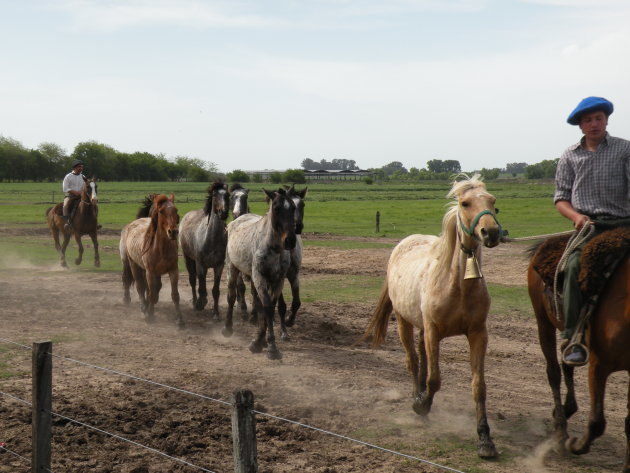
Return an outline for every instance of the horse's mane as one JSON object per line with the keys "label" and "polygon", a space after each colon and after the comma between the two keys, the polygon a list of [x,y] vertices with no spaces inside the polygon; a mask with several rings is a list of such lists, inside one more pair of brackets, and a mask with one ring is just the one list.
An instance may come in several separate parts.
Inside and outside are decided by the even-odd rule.
{"label": "horse's mane", "polygon": [[212,195],[215,190],[220,188],[224,188],[225,186],[224,182],[220,179],[216,179],[207,189],[207,195],[205,204],[203,209],[204,215],[210,215],[212,211]]}
{"label": "horse's mane", "polygon": [[439,281],[441,275],[448,271],[457,242],[457,223],[458,201],[459,196],[468,191],[478,189],[486,192],[486,186],[481,177],[477,172],[471,177],[464,173],[456,175],[451,189],[446,196],[454,200],[448,204],[449,208],[445,214],[442,221],[442,230],[438,240],[434,243],[435,253],[438,259],[438,263],[435,269],[435,276],[434,281]]}
{"label": "horse's mane", "polygon": [[153,199],[158,194],[148,194],[141,203],[141,207],[137,210],[136,219],[149,217],[150,211],[153,204]]}

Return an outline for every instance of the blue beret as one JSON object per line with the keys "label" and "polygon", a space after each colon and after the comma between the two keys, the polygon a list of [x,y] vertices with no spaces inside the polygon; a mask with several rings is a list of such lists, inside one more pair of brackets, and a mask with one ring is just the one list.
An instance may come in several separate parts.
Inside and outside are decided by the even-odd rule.
{"label": "blue beret", "polygon": [[597,111],[603,111],[608,116],[613,113],[613,104],[604,98],[591,96],[583,99],[571,113],[567,119],[567,122],[572,125],[578,125],[581,117],[583,114]]}

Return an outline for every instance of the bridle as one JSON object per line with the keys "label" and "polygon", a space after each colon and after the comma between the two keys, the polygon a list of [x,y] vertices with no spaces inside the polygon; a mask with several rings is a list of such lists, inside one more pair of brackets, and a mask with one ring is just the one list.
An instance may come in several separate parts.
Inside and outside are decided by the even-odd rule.
{"label": "bridle", "polygon": [[486,209],[478,213],[473,219],[469,227],[464,224],[458,211],[457,215],[457,219],[460,225],[460,227],[464,232],[475,240],[480,241],[479,237],[474,233],[474,231],[479,222],[481,217],[485,215],[491,215],[499,227],[499,234],[503,236],[503,231],[501,226],[496,217],[495,213],[488,209]]}

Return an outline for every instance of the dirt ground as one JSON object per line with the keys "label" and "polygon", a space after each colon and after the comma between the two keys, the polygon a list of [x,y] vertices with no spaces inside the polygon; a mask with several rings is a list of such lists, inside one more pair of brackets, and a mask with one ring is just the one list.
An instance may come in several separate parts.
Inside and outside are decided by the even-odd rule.
{"label": "dirt ground", "polygon": [[[376,301],[346,304],[323,301],[303,304],[289,341],[279,341],[282,361],[269,361],[264,354],[254,356],[246,349],[256,327],[238,320],[232,339],[221,336],[222,325],[193,310],[186,276],[179,278],[186,329],[176,330],[166,282],[156,311],[157,323],[144,322],[134,292],[130,309],[123,305],[120,275],[40,267],[0,255],[12,268],[0,272],[0,337],[29,346],[35,341],[53,339],[53,411],[139,443],[203,468],[186,465],[55,416],[53,431],[53,472],[142,473],[210,471],[220,473],[233,471],[230,408],[227,404],[235,390],[250,389],[256,398],[259,472],[441,472],[442,468],[357,443],[354,439],[466,472],[621,472],[625,443],[623,428],[626,411],[627,375],[618,373],[610,379],[607,394],[607,432],[595,442],[590,453],[581,457],[554,451],[548,441],[552,402],[532,315],[519,312],[492,315],[489,320],[490,340],[486,365],[489,422],[500,456],[496,461],[483,461],[476,456],[475,410],[471,395],[467,344],[463,336],[443,341],[441,353],[442,386],[427,420],[419,417],[411,410],[411,385],[395,326],[391,323],[386,344],[376,351],[365,344],[353,345],[363,331]],[[344,250],[306,245],[301,279],[303,288],[323,274],[384,276],[389,249]],[[0,441],[23,459],[0,449],[0,473],[29,472],[31,409],[18,401],[0,394]],[[484,274],[489,282],[524,287],[526,262],[519,245],[508,244],[484,251]],[[0,380],[0,391],[30,402],[30,349],[0,342],[0,360],[24,375]],[[588,399],[584,368],[577,370],[578,402],[581,408],[569,424],[572,435],[579,435],[586,426]],[[175,387],[180,391],[81,364],[74,360]],[[89,247],[83,264],[91,264],[92,253]],[[225,291],[222,285],[222,317],[225,313]],[[304,425],[291,424],[268,415],[289,419]],[[305,234],[305,239],[333,237]]]}

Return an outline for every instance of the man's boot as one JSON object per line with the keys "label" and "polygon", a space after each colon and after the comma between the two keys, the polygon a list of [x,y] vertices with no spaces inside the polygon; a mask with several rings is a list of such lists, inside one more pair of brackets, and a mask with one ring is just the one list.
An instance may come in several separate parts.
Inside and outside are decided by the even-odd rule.
{"label": "man's boot", "polygon": [[64,223],[64,229],[67,230],[72,230],[72,227],[69,220],[69,216],[64,215],[63,217]]}

